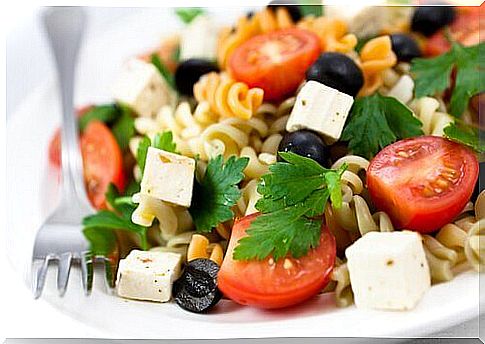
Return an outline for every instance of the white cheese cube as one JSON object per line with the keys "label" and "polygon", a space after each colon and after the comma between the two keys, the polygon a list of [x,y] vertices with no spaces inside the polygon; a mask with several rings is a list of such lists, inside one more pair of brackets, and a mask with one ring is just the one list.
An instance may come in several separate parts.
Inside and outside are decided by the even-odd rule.
{"label": "white cheese cube", "polygon": [[191,203],[195,168],[195,160],[184,156],[164,151],[150,146],[148,149],[143,176],[141,183],[141,193],[163,201],[178,205],[185,207],[189,207]]}
{"label": "white cheese cube", "polygon": [[414,82],[409,75],[402,75],[397,82],[391,89],[388,93],[387,96],[395,98],[404,104],[410,102],[413,97],[414,86]]}
{"label": "white cheese cube", "polygon": [[399,231],[395,232],[369,232],[359,239],[346,250],[347,261],[352,289],[354,293],[356,307],[391,310],[408,310],[414,308],[424,294],[430,287],[431,281],[429,267],[426,259],[421,237],[418,233],[410,231]]}
{"label": "white cheese cube", "polygon": [[162,106],[170,103],[173,96],[167,83],[153,64],[142,61],[138,59],[130,59],[126,64],[112,90],[115,100],[125,104],[132,108],[139,116],[148,117],[154,117]]}
{"label": "white cheese cube", "polygon": [[353,103],[353,99],[351,96],[318,82],[312,80],[305,83],[299,92],[286,126],[286,130],[291,132],[303,129],[309,129],[321,134],[324,140],[327,144],[331,144],[337,141],[340,137],[350,109]]}
{"label": "white cheese cube", "polygon": [[207,15],[199,15],[186,27],[182,31],[180,43],[180,58],[182,61],[194,58],[198,58],[210,60],[216,60],[217,42],[217,38],[218,32],[217,28]]}
{"label": "white cheese cube", "polygon": [[130,299],[145,300],[161,302],[166,302],[170,300],[172,291],[172,283],[180,276],[181,264],[181,255],[177,253],[167,252],[142,251],[134,250],[125,258],[120,261],[117,276],[117,291],[119,296]]}

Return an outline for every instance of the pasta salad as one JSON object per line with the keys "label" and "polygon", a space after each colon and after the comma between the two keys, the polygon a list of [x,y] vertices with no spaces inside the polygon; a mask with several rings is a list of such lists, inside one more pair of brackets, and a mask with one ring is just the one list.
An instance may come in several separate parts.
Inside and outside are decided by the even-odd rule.
{"label": "pasta salad", "polygon": [[[485,194],[477,181],[485,148],[480,140],[483,123],[479,115],[483,102],[484,45],[480,40],[480,7],[369,7],[351,15],[339,7],[272,4],[241,16],[232,26],[218,27],[208,11],[200,8],[178,8],[175,12],[184,23],[182,31],[165,38],[155,50],[127,59],[113,85],[113,103],[91,105],[77,109],[87,193],[97,213],[83,219],[84,233],[91,245],[91,255],[109,256],[119,268],[112,281],[120,298],[174,303],[186,310],[198,313],[210,312],[223,297],[243,305],[271,309],[293,306],[322,293],[334,293],[336,305],[385,310],[409,310],[415,307],[432,285],[449,281],[462,271],[484,269]],[[56,131],[49,146],[49,160],[56,168],[60,166],[60,134]]]}

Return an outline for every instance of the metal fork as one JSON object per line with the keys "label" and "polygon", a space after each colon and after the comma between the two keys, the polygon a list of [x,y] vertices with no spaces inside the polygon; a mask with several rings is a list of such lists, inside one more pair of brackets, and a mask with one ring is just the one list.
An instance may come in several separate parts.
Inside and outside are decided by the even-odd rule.
{"label": "metal fork", "polygon": [[61,128],[62,152],[62,169],[61,200],[59,206],[47,219],[38,231],[34,245],[32,260],[32,288],[35,298],[40,297],[45,283],[49,262],[57,262],[57,287],[61,297],[65,293],[72,264],[80,264],[84,291],[87,296],[92,288],[94,260],[89,253],[89,245],[82,232],[81,222],[84,217],[95,212],[88,200],[84,184],[82,161],[79,146],[78,129],[73,107],[73,91],[76,60],[86,21],[85,13],[80,7],[57,7],[47,9],[43,14],[42,19],[55,59],[62,102],[62,124]]}

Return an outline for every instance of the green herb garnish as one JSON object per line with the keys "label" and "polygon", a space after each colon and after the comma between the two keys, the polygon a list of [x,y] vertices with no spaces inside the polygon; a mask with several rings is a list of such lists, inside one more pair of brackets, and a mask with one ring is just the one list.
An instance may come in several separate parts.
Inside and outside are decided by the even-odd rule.
{"label": "green herb garnish", "polygon": [[167,131],[165,132],[156,134],[152,142],[148,136],[144,136],[139,143],[137,150],[137,155],[136,157],[138,165],[143,174],[145,166],[147,153],[150,146],[158,149],[173,153],[177,153],[176,149],[176,145],[173,141],[173,135],[171,131]]}
{"label": "green herb garnish", "polygon": [[485,144],[483,141],[485,134],[478,129],[463,123],[450,123],[444,130],[445,137],[462,144],[467,146],[479,153],[485,153]]}
{"label": "green herb garnish", "polygon": [[151,56],[151,62],[157,69],[160,73],[162,77],[166,80],[167,83],[172,89],[176,89],[174,77],[173,75],[161,60],[157,53],[153,53]]}
{"label": "green herb garnish", "polygon": [[[140,239],[140,247],[144,250],[148,249],[147,228],[133,223],[131,220],[132,213],[136,208],[136,204],[125,202],[125,196],[121,196],[114,185],[110,184],[106,193],[106,200],[113,210],[99,210],[96,214],[88,216],[83,219],[83,232],[85,236],[90,243],[90,251],[95,255],[105,255],[111,252],[116,244],[116,237],[113,231],[118,230],[131,232],[137,234]],[[119,203],[118,199],[124,199]]]}
{"label": "green herb garnish", "polygon": [[442,92],[452,85],[451,73],[456,68],[456,76],[451,98],[449,112],[456,117],[460,117],[464,111],[471,97],[485,90],[485,44],[481,43],[477,45],[469,47],[464,47],[458,43],[452,41],[450,51],[434,58],[416,58],[412,60],[411,71],[415,76],[415,93],[417,98]]}
{"label": "green herb garnish", "polygon": [[176,15],[186,24],[189,24],[198,16],[205,13],[204,9],[200,8],[179,8],[175,10]]}
{"label": "green herb garnish", "polygon": [[423,135],[421,128],[422,124],[418,118],[414,117],[411,110],[396,99],[392,97],[386,97],[377,93],[373,95],[356,99],[350,113],[350,119],[346,125],[341,138],[344,141],[348,141],[350,150],[355,154],[370,159],[381,149],[399,139]]}
{"label": "green herb garnish", "polygon": [[219,224],[233,218],[234,214],[231,209],[236,203],[241,195],[238,185],[244,178],[243,172],[249,162],[249,158],[237,158],[233,156],[228,159],[225,163],[222,154],[208,161],[207,169],[201,181],[195,181],[192,204],[189,210],[195,225],[198,232],[209,232]]}
{"label": "green herb garnish", "polygon": [[320,238],[322,223],[322,215],[329,198],[335,208],[340,208],[342,201],[340,178],[348,166],[344,165],[338,170],[326,169],[313,160],[290,152],[279,152],[280,156],[286,161],[270,165],[270,173],[263,176],[257,192],[263,196],[257,203],[256,207],[262,214],[255,219],[247,230],[247,236],[239,240],[232,257],[237,260],[249,260],[254,259],[261,260],[271,255],[276,260],[285,257],[288,253],[297,258],[306,255],[310,249],[318,246]]}

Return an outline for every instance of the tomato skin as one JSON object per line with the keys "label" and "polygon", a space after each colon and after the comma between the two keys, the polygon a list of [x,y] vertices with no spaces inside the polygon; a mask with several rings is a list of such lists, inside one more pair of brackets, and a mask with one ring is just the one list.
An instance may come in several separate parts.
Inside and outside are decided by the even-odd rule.
{"label": "tomato skin", "polygon": [[[483,28],[481,29],[485,24],[484,20],[485,16],[483,12],[485,8],[484,3],[479,7],[457,7],[458,15],[454,22],[450,26],[450,31],[453,39],[465,46],[469,46],[477,44],[480,42],[480,36],[484,36],[485,32]],[[436,56],[447,52],[451,47],[442,29],[427,40],[424,49],[425,56]]]}
{"label": "tomato skin", "polygon": [[440,137],[430,136],[423,136],[415,138],[402,140],[386,147],[371,161],[367,173],[367,186],[373,202],[379,210],[385,211],[390,217],[396,228],[413,230],[423,233],[433,232],[451,221],[461,212],[472,195],[478,176],[479,168],[476,156],[467,148],[459,144]]}
{"label": "tomato skin", "polygon": [[299,259],[287,258],[293,265],[288,271],[284,269],[284,258],[270,265],[271,258],[267,258],[261,261],[236,261],[232,259],[232,253],[239,239],[244,236],[246,230],[254,219],[261,214],[257,213],[245,217],[237,221],[233,228],[227,251],[218,276],[218,287],[225,295],[240,304],[253,306],[266,309],[273,309],[286,307],[298,304],[312,297],[322,290],[329,281],[335,260],[336,252],[336,244],[333,236],[326,227],[322,228],[320,244],[316,249],[310,250],[308,255]]}
{"label": "tomato skin", "polygon": [[[320,45],[318,37],[313,33],[303,29],[291,28],[258,35],[250,39],[235,49],[229,60],[229,71],[235,80],[244,82],[250,87],[258,87],[264,89],[264,98],[268,101],[277,101],[294,93],[300,84],[305,78],[305,73],[309,66],[318,58],[320,51]],[[253,54],[259,54],[259,60],[254,63]],[[276,47],[281,49],[279,54],[275,52]]]}
{"label": "tomato skin", "polygon": [[124,174],[123,165],[122,153],[115,138],[107,126],[99,121],[92,121],[86,127],[81,138],[81,150],[83,159],[84,175],[88,196],[91,202],[96,209],[105,209],[107,205],[105,195],[109,184],[112,183],[122,192],[126,185],[126,179]]}

